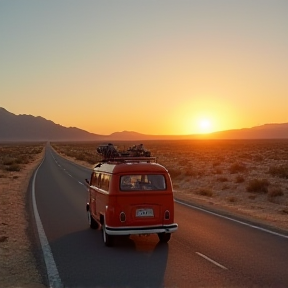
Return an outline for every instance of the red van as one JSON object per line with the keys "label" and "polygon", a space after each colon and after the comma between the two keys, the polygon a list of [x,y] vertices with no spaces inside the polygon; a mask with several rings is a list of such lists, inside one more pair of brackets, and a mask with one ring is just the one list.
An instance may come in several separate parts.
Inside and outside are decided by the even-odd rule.
{"label": "red van", "polygon": [[90,227],[94,229],[102,226],[103,236],[103,240],[106,246],[113,246],[114,238],[115,235],[147,234],[157,233],[160,242],[169,242],[172,233],[178,229],[178,225],[174,221],[174,199],[171,178],[166,168],[156,162],[156,158],[151,156],[149,151],[145,150],[142,144],[131,147],[124,152],[118,152],[116,148],[111,144],[98,146],[97,151],[104,159],[94,167],[90,180],[86,179],[89,186],[88,190],[89,194],[86,208]]}

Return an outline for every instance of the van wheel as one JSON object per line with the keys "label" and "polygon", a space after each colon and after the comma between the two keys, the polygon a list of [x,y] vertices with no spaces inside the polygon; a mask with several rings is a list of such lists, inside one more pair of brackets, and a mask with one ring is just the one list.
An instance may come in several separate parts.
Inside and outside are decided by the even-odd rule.
{"label": "van wheel", "polygon": [[107,234],[106,232],[106,228],[104,227],[106,227],[105,220],[102,226],[103,240],[104,244],[108,247],[112,247],[114,243],[114,236],[112,235]]}
{"label": "van wheel", "polygon": [[97,222],[98,221],[95,221],[91,215],[90,211],[88,208],[87,214],[88,218],[88,222],[91,229],[97,229],[99,226]]}
{"label": "van wheel", "polygon": [[160,242],[165,243],[166,243],[170,240],[171,236],[171,233],[158,233],[158,237],[160,241]]}

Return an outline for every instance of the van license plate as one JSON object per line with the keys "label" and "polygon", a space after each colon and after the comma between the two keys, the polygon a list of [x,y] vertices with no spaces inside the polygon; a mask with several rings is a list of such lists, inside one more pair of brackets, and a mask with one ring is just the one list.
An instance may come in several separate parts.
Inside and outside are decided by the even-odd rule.
{"label": "van license plate", "polygon": [[152,217],[154,216],[153,209],[149,208],[147,209],[137,209],[136,212],[136,217]]}

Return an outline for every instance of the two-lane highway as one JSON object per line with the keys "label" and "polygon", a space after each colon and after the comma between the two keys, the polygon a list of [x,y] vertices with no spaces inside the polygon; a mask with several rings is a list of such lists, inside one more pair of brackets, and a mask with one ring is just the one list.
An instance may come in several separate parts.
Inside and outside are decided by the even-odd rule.
{"label": "two-lane highway", "polygon": [[175,202],[175,219],[179,226],[178,231],[173,234],[168,244],[159,244],[157,235],[143,237],[136,236],[117,238],[115,246],[110,249],[103,244],[101,231],[89,229],[85,208],[87,197],[87,190],[84,179],[90,177],[90,170],[63,159],[47,146],[45,158],[36,174],[34,183],[35,205],[45,232],[39,236],[46,238],[49,249],[43,248],[45,257],[51,252],[52,261],[46,261],[48,274],[56,271],[56,275],[48,275],[49,286],[58,287],[177,287],[288,287],[288,236],[273,234],[212,214]]}

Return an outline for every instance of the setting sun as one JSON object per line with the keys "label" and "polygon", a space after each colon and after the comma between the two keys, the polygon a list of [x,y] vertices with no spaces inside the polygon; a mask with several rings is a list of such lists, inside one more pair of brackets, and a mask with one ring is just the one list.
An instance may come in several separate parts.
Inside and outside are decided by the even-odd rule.
{"label": "setting sun", "polygon": [[210,133],[212,130],[212,125],[210,120],[206,118],[202,118],[204,119],[200,119],[198,123],[199,131],[199,133]]}

